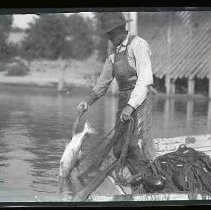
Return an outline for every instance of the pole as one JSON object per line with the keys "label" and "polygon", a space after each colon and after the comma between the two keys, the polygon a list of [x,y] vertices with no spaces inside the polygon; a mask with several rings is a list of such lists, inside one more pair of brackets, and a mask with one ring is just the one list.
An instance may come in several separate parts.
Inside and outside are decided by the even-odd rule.
{"label": "pole", "polygon": [[[60,78],[58,82],[58,91],[61,92],[64,90],[65,86],[65,73],[67,65],[66,63],[62,68],[62,73]],[[61,58],[60,60],[59,58],[59,62],[62,62]]]}
{"label": "pole", "polygon": [[132,34],[136,35],[138,32],[137,28],[138,30],[137,16],[138,16],[137,12],[131,12],[130,11],[129,16],[130,14],[129,19],[133,20],[127,24],[131,25],[130,26],[129,28],[131,33]]}
{"label": "pole", "polygon": [[193,95],[194,94],[195,84],[194,77],[193,79],[190,75],[188,78],[188,95]]}
{"label": "pole", "polygon": [[165,76],[166,92],[167,96],[169,96],[171,92],[171,80],[170,76],[171,72],[172,69],[170,69],[171,65],[171,14],[170,12],[168,19],[167,37],[167,52],[168,58],[167,56],[168,62],[168,67],[167,65],[168,71]]}

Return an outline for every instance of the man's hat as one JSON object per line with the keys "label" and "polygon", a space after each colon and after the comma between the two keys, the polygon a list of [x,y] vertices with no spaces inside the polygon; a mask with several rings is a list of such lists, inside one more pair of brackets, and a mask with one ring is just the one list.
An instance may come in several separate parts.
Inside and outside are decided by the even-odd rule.
{"label": "man's hat", "polygon": [[122,25],[128,22],[133,21],[131,20],[126,20],[122,12],[102,12],[99,18],[101,25],[101,30],[100,28],[101,33],[106,33],[110,31],[111,31],[117,27]]}

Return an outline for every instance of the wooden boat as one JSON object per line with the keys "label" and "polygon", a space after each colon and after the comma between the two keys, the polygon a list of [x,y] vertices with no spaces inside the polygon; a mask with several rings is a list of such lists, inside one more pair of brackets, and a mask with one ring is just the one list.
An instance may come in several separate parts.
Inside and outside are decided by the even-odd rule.
{"label": "wooden boat", "polygon": [[[137,194],[139,195],[131,194],[130,188],[122,187],[118,185],[112,177],[107,177],[106,179],[92,195],[90,195],[88,201],[102,202],[107,201],[151,201],[184,200],[211,200],[211,195],[205,195],[197,194],[193,196],[188,193],[180,193],[182,192],[174,193],[164,193],[142,194]],[[201,151],[210,156],[211,156],[211,134],[206,135],[188,136],[183,136],[171,138],[159,138],[155,139],[156,151],[156,157],[170,152],[176,151],[181,144],[191,147],[197,150],[197,151]]]}

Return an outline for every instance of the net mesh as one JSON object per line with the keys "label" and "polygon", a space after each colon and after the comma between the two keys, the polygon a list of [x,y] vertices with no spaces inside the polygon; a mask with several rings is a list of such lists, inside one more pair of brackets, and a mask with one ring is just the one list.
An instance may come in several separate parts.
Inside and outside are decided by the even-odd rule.
{"label": "net mesh", "polygon": [[[196,151],[195,149],[188,147],[184,145],[180,145],[177,151],[165,154],[166,155],[159,156],[152,162],[146,168],[144,172],[140,175],[143,180],[147,177],[158,177],[165,181],[165,187],[161,190],[158,191],[163,193],[168,192],[172,193],[181,192],[186,192],[194,194],[197,193],[203,194],[205,193],[211,195],[211,160],[209,156],[202,152]],[[149,190],[149,189],[142,188],[142,182],[139,186],[139,193],[152,193],[154,189]],[[137,175],[134,179],[138,179]]]}
{"label": "net mesh", "polygon": [[[77,199],[83,200],[87,198],[90,194],[94,192],[97,188],[111,172],[114,172],[117,180],[117,183],[122,186],[127,186],[134,187],[132,183],[138,179],[142,181],[136,182],[136,193],[152,193],[152,191],[143,187],[143,180],[147,177],[158,177],[165,181],[165,187],[158,191],[165,193],[188,192],[192,194],[196,193],[205,194],[211,194],[211,160],[209,156],[202,152],[197,151],[194,149],[181,144],[177,151],[158,156],[154,161],[150,161],[146,166],[146,168],[141,171],[141,173],[134,176],[126,177],[124,170],[125,168],[125,159],[131,131],[133,128],[133,123],[132,119],[129,124],[127,133],[128,133],[127,139],[124,145],[119,159],[115,159],[111,153],[111,150],[113,146],[118,140],[117,136],[125,130],[125,126],[120,123],[118,127],[118,131],[116,135],[111,138],[103,138],[100,143],[93,148],[89,154],[93,156],[92,160],[83,171],[79,174],[78,178],[84,187],[83,190],[76,194]],[[82,156],[81,162],[90,155],[86,154],[85,156]]]}
{"label": "net mesh", "polygon": [[112,149],[113,145],[119,140],[116,137],[124,131],[125,127],[121,122],[119,125],[115,126],[118,130],[115,135],[110,138],[104,137],[92,150],[91,148],[91,152],[85,154],[80,161],[81,162],[85,161],[85,159],[90,157],[91,155],[91,161],[78,177],[82,184],[86,186],[86,182],[89,183],[91,179],[92,179],[100,172],[104,170],[115,161],[115,159],[112,154]]}

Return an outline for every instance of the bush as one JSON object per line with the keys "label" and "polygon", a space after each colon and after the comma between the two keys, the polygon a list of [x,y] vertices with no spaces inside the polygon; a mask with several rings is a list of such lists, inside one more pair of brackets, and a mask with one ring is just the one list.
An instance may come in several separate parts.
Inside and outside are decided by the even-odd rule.
{"label": "bush", "polygon": [[22,62],[17,62],[15,63],[10,66],[9,67],[7,71],[7,75],[12,76],[20,76],[27,75],[29,73],[30,69]]}

